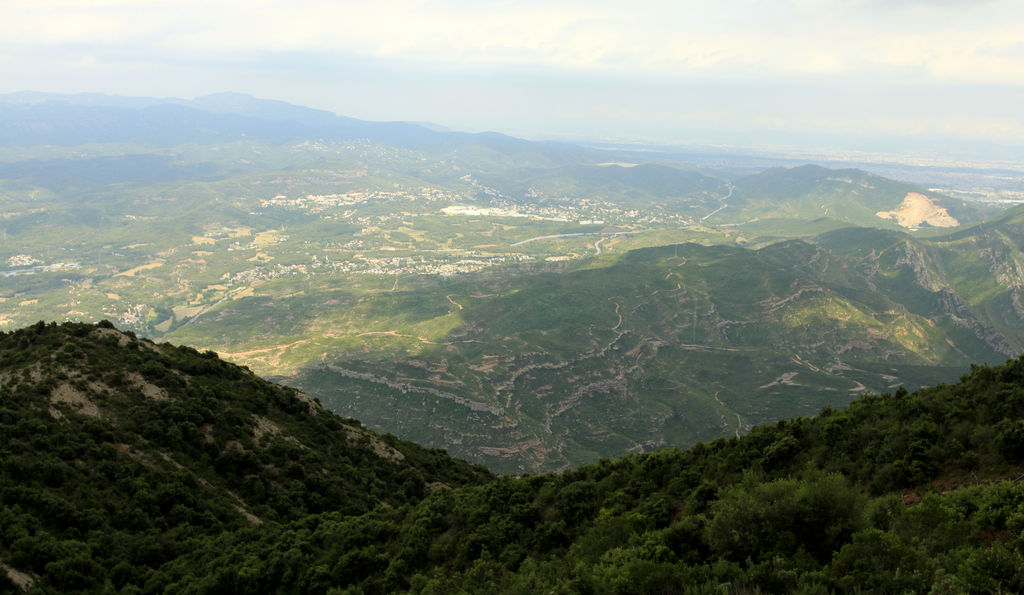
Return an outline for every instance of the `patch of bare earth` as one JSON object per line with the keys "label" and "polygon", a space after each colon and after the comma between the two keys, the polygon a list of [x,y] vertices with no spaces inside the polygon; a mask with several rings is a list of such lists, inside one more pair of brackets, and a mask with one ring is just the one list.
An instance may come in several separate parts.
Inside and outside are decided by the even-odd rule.
{"label": "patch of bare earth", "polygon": [[263,521],[258,517],[250,512],[241,505],[236,503],[234,506],[237,512],[238,512],[252,524],[255,525],[260,525]]}
{"label": "patch of bare earth", "polygon": [[263,436],[276,434],[280,432],[280,428],[273,422],[265,417],[253,414],[253,420],[255,424],[252,429],[254,437],[258,440],[262,439]]}
{"label": "patch of bare earth", "polygon": [[393,461],[399,461],[405,458],[401,452],[384,442],[379,438],[363,429],[345,425],[343,427],[350,444],[358,444],[363,443],[371,449],[378,457]]}
{"label": "patch of bare earth", "polygon": [[[252,418],[253,422],[252,433],[258,443],[264,436],[276,436],[281,435],[282,439],[295,445],[303,449],[308,449],[308,447],[299,441],[296,437],[288,435],[282,435],[281,428],[276,423],[265,417],[253,414]],[[244,450],[241,445],[234,441],[230,441],[226,447],[231,446],[233,442],[240,450]]]}
{"label": "patch of bare earth", "polygon": [[84,394],[70,385],[71,384],[64,383],[53,389],[50,396],[51,403],[62,403],[70,405],[80,413],[92,417],[100,417],[99,410],[97,406]]}
{"label": "patch of bare earth", "polygon": [[113,336],[117,338],[119,346],[124,347],[130,342],[130,338],[126,335],[115,329],[111,328],[104,328],[100,327],[95,329],[92,333],[98,337]]}
{"label": "patch of bare earth", "polygon": [[919,193],[911,192],[906,195],[901,205],[892,211],[880,211],[875,214],[881,218],[894,220],[902,227],[915,228],[925,224],[934,227],[953,227],[959,225],[958,221],[950,215],[945,208],[937,205],[928,197]]}
{"label": "patch of bare earth", "polygon": [[21,591],[26,592],[30,590],[34,585],[34,579],[29,575],[4,564],[0,563],[0,567],[5,571],[9,579],[17,585]]}
{"label": "patch of bare earth", "polygon": [[234,507],[247,521],[254,525],[259,525],[264,522],[257,516],[248,510],[245,506],[246,503],[236,494],[228,489],[227,494],[235,500]]}
{"label": "patch of bare earth", "polygon": [[318,415],[321,413],[322,409],[321,405],[312,398],[300,391],[296,391],[295,396],[301,401],[307,404],[309,413],[312,415]]}
{"label": "patch of bare earth", "polygon": [[142,392],[144,396],[150,399],[161,401],[169,399],[166,390],[146,381],[141,374],[134,372],[130,372],[125,375],[128,381]]}

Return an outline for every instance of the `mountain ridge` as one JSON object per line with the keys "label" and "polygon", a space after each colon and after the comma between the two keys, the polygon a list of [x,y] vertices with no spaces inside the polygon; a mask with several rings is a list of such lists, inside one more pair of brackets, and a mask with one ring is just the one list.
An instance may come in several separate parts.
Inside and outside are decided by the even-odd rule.
{"label": "mountain ridge", "polygon": [[377,122],[356,119],[276,100],[260,99],[247,94],[228,92],[206,95],[190,100],[174,98],[137,98],[92,94],[70,95],[27,92],[0,95],[0,144],[29,146],[42,144],[75,145],[91,142],[143,142],[166,146],[192,142],[220,142],[249,138],[258,138],[278,143],[301,138],[340,140],[366,139],[381,142],[395,142],[412,146],[437,147],[469,139],[495,146],[522,141],[502,134],[490,132],[477,134],[439,131],[413,123],[399,121]]}
{"label": "mountain ridge", "polygon": [[[813,165],[768,170],[736,180],[734,187],[725,176],[654,159],[624,167],[615,166],[616,153],[553,141],[529,141],[494,132],[466,133],[401,121],[375,122],[355,119],[320,110],[233,92],[218,93],[190,99],[23,92],[0,95],[0,146],[82,145],[88,143],[135,143],[166,148],[191,143],[267,142],[278,144],[299,140],[338,142],[366,141],[447,155],[451,164],[425,177],[432,182],[455,183],[467,170],[485,181],[484,187],[514,201],[543,202],[578,196],[608,197],[632,209],[645,204],[718,225],[750,225],[760,220],[776,221],[789,228],[794,217],[894,228],[900,226],[875,214],[895,210],[910,192],[925,195],[958,222],[976,221],[993,210],[933,193],[914,185],[890,180],[855,169],[832,170]],[[820,232],[832,224],[817,223]]]}

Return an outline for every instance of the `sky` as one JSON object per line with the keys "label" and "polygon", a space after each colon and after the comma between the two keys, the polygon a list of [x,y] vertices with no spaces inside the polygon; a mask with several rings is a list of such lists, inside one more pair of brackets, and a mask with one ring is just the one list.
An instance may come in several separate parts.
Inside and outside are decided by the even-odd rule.
{"label": "sky", "polygon": [[638,139],[651,142],[829,152],[862,151],[959,160],[1024,161],[1024,3],[1019,0],[877,0],[561,1],[411,0],[362,2],[306,0],[0,0],[0,93],[25,90],[186,97],[231,90],[318,108],[361,119],[423,121],[467,131],[493,130],[533,139]]}

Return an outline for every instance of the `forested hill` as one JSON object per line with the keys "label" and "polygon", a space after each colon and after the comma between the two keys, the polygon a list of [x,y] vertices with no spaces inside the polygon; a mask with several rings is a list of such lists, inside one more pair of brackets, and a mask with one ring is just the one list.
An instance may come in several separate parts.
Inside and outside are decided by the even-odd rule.
{"label": "forested hill", "polygon": [[378,436],[320,409],[293,390],[269,384],[207,352],[150,343],[106,326],[41,324],[0,336],[0,559],[0,588],[48,591],[101,590],[141,592],[450,592],[660,593],[715,592],[1022,592],[1024,559],[1024,357],[999,367],[975,367],[956,384],[917,391],[861,397],[847,409],[755,428],[746,436],[602,462],[562,474],[493,478],[480,469],[391,438]]}
{"label": "forested hill", "polygon": [[138,568],[159,566],[187,552],[189,541],[271,522],[289,522],[317,513],[361,514],[382,506],[400,506],[420,501],[432,488],[479,483],[492,477],[484,468],[449,458],[443,451],[430,450],[364,429],[356,421],[339,418],[296,390],[268,383],[247,370],[191,348],[161,345],[120,332],[108,324],[39,324],[0,336],[0,557],[4,565],[44,578],[43,584],[60,589],[99,586],[112,579],[120,587],[139,579]]}

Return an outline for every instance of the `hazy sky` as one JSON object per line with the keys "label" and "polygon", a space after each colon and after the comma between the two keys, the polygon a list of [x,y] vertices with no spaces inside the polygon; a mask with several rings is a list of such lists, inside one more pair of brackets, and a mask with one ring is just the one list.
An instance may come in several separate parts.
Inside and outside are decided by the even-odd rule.
{"label": "hazy sky", "polygon": [[1024,159],[1024,3],[1019,0],[778,0],[629,2],[581,1],[395,1],[357,2],[305,0],[0,0],[0,92],[27,90],[188,97],[229,90],[321,108],[364,119],[429,121],[464,130],[496,130],[524,137],[636,137],[666,141],[757,146],[786,146],[829,151],[854,149],[961,157]]}

